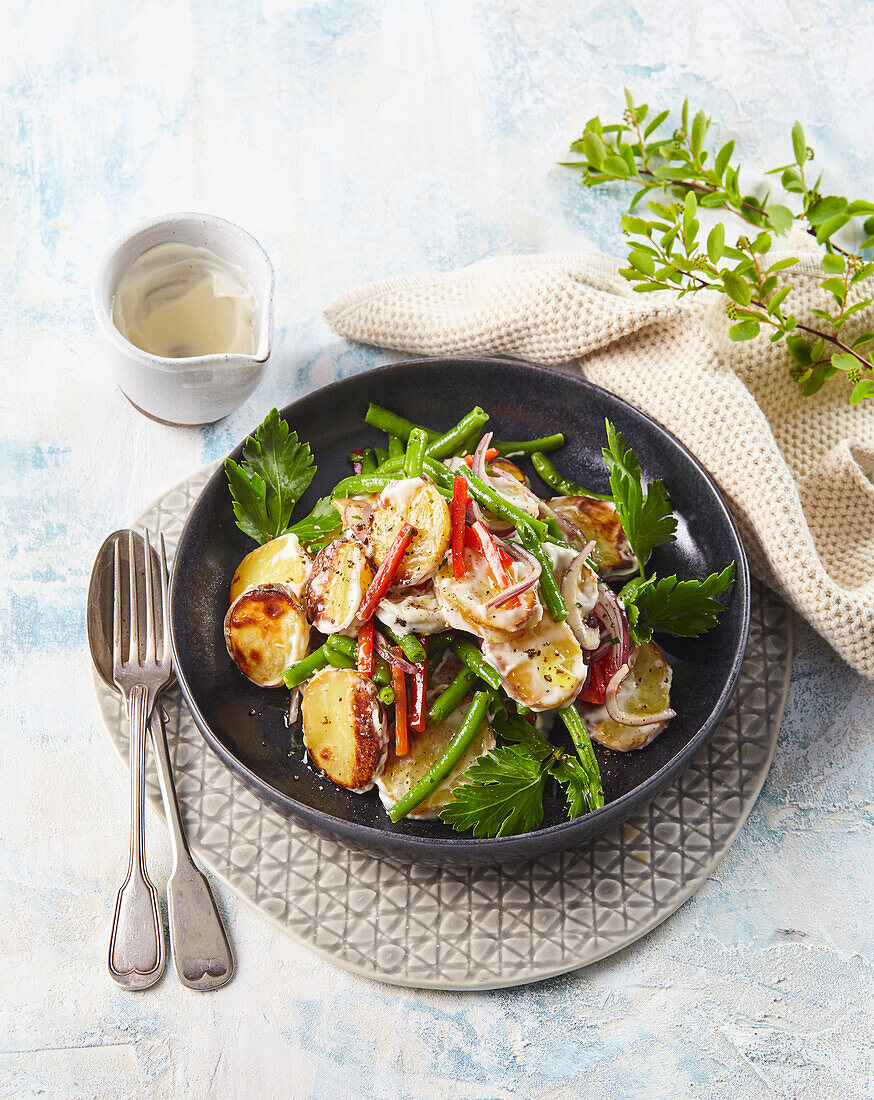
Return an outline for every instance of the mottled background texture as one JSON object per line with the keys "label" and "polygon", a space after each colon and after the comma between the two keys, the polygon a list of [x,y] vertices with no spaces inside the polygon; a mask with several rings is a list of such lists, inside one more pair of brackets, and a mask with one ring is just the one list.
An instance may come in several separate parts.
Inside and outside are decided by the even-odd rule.
{"label": "mottled background texture", "polygon": [[[587,970],[527,988],[470,995],[406,992],[349,976],[310,954],[221,890],[240,968],[232,986],[217,995],[190,994],[169,974],[155,990],[136,996],[116,990],[105,973],[106,932],[126,856],[126,776],[98,724],[84,645],[84,598],[91,560],[102,538],[168,485],[233,446],[271,406],[388,358],[336,340],[319,319],[323,304],[364,279],[463,265],[495,252],[620,247],[618,195],[585,191],[556,164],[589,115],[620,113],[624,83],[652,104],[675,105],[686,95],[715,116],[745,162],[784,163],[793,119],[801,117],[834,190],[871,198],[873,5],[835,0],[683,0],[399,0],[102,2],[13,0],[0,10],[0,355],[3,372],[0,518],[2,715],[0,1094],[11,1097],[346,1098],[846,1098],[869,1095],[872,870],[870,812],[874,685],[859,680],[801,623],[785,724],[765,792],[726,860],[694,899],[634,948]],[[260,238],[277,267],[276,350],[269,375],[250,401],[224,422],[202,431],[166,428],[138,416],[112,384],[90,309],[90,283],[99,255],[116,233],[146,216],[179,209],[205,210],[237,221]],[[163,829],[150,814],[151,865],[159,882],[170,865]]]}

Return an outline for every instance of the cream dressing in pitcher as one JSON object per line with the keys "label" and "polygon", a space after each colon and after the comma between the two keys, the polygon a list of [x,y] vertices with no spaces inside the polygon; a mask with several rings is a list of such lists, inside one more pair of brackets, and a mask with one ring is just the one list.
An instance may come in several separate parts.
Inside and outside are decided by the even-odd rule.
{"label": "cream dressing in pitcher", "polygon": [[112,319],[115,326],[128,341],[143,351],[162,358],[196,357],[225,353],[251,355],[255,352],[257,304],[253,288],[246,274],[208,249],[181,243],[169,242],[150,247],[132,263],[119,282],[112,302]]}

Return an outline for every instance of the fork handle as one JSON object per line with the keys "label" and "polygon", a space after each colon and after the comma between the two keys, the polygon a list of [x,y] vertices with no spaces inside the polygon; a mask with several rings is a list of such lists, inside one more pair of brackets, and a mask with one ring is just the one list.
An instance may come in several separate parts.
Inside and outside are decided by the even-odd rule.
{"label": "fork handle", "polygon": [[162,708],[159,703],[152,713],[150,730],[173,852],[173,869],[167,888],[170,943],[175,970],[180,981],[189,988],[202,991],[214,990],[226,985],[233,975],[234,961],[226,934],[207,880],[194,863],[184,834],[167,745]]}
{"label": "fork handle", "polygon": [[150,694],[145,685],[134,685],[126,699],[130,725],[131,819],[129,863],[126,878],[117,896],[108,956],[108,965],[111,977],[122,987],[131,990],[145,989],[156,983],[162,975],[165,964],[163,929],[156,890],[147,874],[144,842],[145,755],[148,717],[151,703]]}

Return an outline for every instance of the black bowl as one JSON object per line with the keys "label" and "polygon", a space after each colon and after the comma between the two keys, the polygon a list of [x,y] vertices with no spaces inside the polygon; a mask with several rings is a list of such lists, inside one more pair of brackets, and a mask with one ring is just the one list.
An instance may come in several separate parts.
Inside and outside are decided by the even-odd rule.
{"label": "black bowl", "polygon": [[293,750],[285,719],[287,692],[257,688],[241,675],[226,653],[222,631],[235,566],[254,545],[236,526],[223,469],[218,470],[205,487],[186,521],[176,554],[171,587],[172,638],[176,671],[183,695],[203,736],[229,769],[266,803],[315,831],[357,848],[403,859],[436,863],[497,863],[570,847],[592,838],[631,815],[677,777],[709,735],[726,707],[741,666],[749,623],[749,580],[746,559],[738,532],[711,478],[683,445],[650,418],[604,390],[565,373],[512,361],[493,359],[433,359],[386,366],[334,383],[289,405],[281,414],[313,449],[319,471],[295,514],[303,515],[349,471],[348,453],[357,446],[379,444],[385,439],[362,422],[370,400],[382,404],[411,419],[445,431],[477,403],[489,412],[497,438],[525,439],[563,430],[569,443],[555,458],[565,474],[599,491],[608,487],[601,451],[606,416],[623,432],[648,478],[663,478],[679,521],[676,542],[657,548],[651,561],[659,573],[701,578],[735,560],[738,575],[717,628],[697,640],[659,639],[675,665],[672,704],[678,715],[649,747],[626,755],[596,748],[604,780],[606,805],[596,812],[569,822],[558,797],[547,805],[542,829],[501,839],[477,839],[455,833],[440,822],[389,822],[375,790],[361,797],[338,788],[308,767],[299,745]]}

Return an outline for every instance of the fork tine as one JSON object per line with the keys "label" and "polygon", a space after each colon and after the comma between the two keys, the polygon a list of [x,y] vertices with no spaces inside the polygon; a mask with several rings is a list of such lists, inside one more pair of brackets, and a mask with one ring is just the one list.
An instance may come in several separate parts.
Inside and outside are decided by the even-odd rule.
{"label": "fork tine", "polygon": [[140,634],[139,605],[137,587],[135,547],[134,533],[131,529],[129,533],[128,545],[129,555],[129,593],[130,621],[128,661],[139,663],[139,642]]}
{"label": "fork tine", "polygon": [[162,663],[167,664],[169,660],[169,597],[168,590],[169,578],[167,566],[165,543],[163,532],[159,536],[161,577],[162,636]]}
{"label": "fork tine", "polygon": [[144,548],[144,565],[146,612],[146,638],[145,659],[146,663],[157,663],[157,647],[155,631],[155,624],[153,583],[153,570],[152,551],[148,532],[145,528],[143,532]]}
{"label": "fork tine", "polygon": [[120,540],[116,539],[114,546],[114,587],[113,610],[113,664],[115,673],[122,660],[122,589],[120,551]]}

